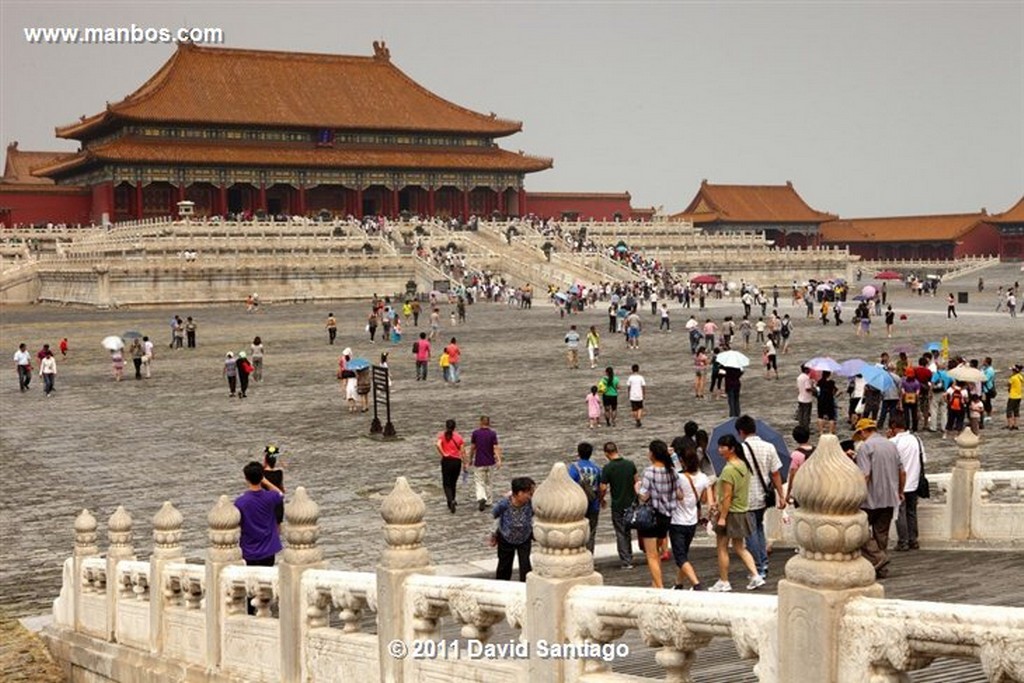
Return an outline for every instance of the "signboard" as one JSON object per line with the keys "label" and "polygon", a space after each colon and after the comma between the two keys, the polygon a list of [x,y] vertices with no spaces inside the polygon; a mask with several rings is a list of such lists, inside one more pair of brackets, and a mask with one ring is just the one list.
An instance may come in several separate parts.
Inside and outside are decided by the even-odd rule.
{"label": "signboard", "polygon": [[[370,429],[370,435],[377,438],[386,439],[394,439],[398,437],[391,419],[389,369],[383,366],[375,365],[372,368],[373,409],[374,415]],[[382,427],[379,410],[382,405],[384,409],[386,421]]]}

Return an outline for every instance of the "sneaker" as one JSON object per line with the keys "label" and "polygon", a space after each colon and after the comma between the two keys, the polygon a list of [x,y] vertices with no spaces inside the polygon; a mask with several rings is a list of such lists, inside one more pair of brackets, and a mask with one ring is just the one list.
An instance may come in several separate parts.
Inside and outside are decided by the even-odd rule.
{"label": "sneaker", "polygon": [[758,574],[751,577],[749,582],[747,585],[747,590],[754,590],[761,587],[765,585],[766,581],[762,576]]}
{"label": "sneaker", "polygon": [[631,562],[626,562],[628,563],[623,563],[620,565],[620,569],[625,570],[633,570],[635,567],[633,563]]}
{"label": "sneaker", "polygon": [[731,592],[732,588],[730,583],[726,581],[718,580],[712,587],[707,590],[710,592]]}
{"label": "sneaker", "polygon": [[706,591],[707,589],[700,583],[693,585],[691,589],[693,591]]}
{"label": "sneaker", "polygon": [[685,586],[682,584],[676,584],[673,586],[673,590],[686,590]]}

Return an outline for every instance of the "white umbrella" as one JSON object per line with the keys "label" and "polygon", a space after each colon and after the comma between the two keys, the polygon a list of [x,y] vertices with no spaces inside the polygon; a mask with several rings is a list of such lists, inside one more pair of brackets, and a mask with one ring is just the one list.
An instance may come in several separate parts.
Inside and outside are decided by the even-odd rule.
{"label": "white umbrella", "polygon": [[121,337],[112,335],[105,338],[101,341],[102,346],[109,351],[116,351],[124,348],[124,342]]}
{"label": "white umbrella", "polygon": [[744,368],[750,364],[750,359],[740,352],[733,350],[730,350],[717,354],[716,359],[717,363],[723,367]]}
{"label": "white umbrella", "polygon": [[979,369],[966,365],[960,365],[949,371],[948,375],[955,380],[970,383],[980,382],[984,381],[984,375]]}

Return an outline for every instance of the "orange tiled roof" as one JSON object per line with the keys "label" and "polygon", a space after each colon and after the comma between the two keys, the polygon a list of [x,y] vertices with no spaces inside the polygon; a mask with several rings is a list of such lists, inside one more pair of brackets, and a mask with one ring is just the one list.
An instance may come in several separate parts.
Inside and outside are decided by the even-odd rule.
{"label": "orange tiled roof", "polygon": [[713,222],[736,223],[818,223],[835,219],[836,215],[817,211],[809,206],[797,193],[790,182],[780,186],[746,185],[713,185],[704,180],[697,194],[685,210],[670,217],[677,220],[690,219],[696,224]]}
{"label": "orange tiled roof", "polygon": [[909,216],[850,219],[837,220],[823,224],[821,228],[821,237],[826,243],[840,244],[864,242],[897,242],[948,241],[957,239],[971,231],[980,223],[989,222],[990,217],[984,212],[965,214]]}
{"label": "orange tiled roof", "polygon": [[1016,204],[1005,212],[991,216],[988,220],[994,223],[1024,223],[1024,196]]}
{"label": "orange tiled roof", "polygon": [[32,171],[76,155],[72,152],[32,151],[19,150],[17,141],[8,144],[4,172],[0,183],[26,185],[53,185],[54,181],[48,178],[34,175]]}
{"label": "orange tiled roof", "polygon": [[94,161],[204,165],[213,164],[271,167],[354,168],[404,168],[409,169],[532,172],[550,168],[553,164],[551,159],[518,154],[494,147],[371,146],[367,145],[320,148],[267,144],[220,144],[197,142],[168,142],[160,140],[124,137],[89,148],[70,159],[56,163],[42,170],[49,175],[57,175]]}
{"label": "orange tiled roof", "polygon": [[349,130],[409,131],[504,136],[521,131],[522,124],[469,110],[443,99],[417,83],[391,63],[387,47],[374,42],[375,56],[367,57],[204,47],[181,43],[172,57],[140,88],[120,102],[108,105],[105,111],[56,130],[58,137],[83,138],[115,120],[205,124],[327,128]]}

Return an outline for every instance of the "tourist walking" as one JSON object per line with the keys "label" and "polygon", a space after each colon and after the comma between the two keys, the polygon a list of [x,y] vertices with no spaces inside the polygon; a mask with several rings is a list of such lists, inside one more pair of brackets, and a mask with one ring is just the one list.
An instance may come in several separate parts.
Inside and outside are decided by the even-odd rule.
{"label": "tourist walking", "polygon": [[919,382],[914,368],[908,367],[905,372],[905,377],[901,383],[902,421],[909,428],[911,432],[915,432],[919,431],[919,415],[918,408],[921,396],[921,383]]}
{"label": "tourist walking", "polygon": [[47,349],[46,354],[40,362],[40,375],[43,381],[43,387],[45,396],[50,397],[54,390],[55,379],[57,372],[56,361],[51,350]]}
{"label": "tourist walking", "polygon": [[953,293],[951,291],[947,297],[947,319],[953,318],[957,318],[956,305],[956,301]]}
{"label": "tourist walking", "polygon": [[420,332],[418,341],[414,342],[412,351],[415,359],[416,377],[416,381],[426,381],[427,379],[429,362],[431,353],[431,346],[429,341],[425,332]]}
{"label": "tourist walking", "polygon": [[580,336],[576,329],[576,325],[571,325],[569,330],[564,337],[564,341],[567,352],[567,367],[571,369],[578,369],[579,365],[578,358],[578,353],[580,342]]}
{"label": "tourist walking", "polygon": [[502,462],[502,453],[497,434],[490,426],[489,416],[484,415],[479,418],[479,427],[472,432],[470,443],[470,458],[473,468],[475,494],[479,511],[483,511],[491,504],[492,496],[492,474],[494,469],[500,469]]}
{"label": "tourist walking", "polygon": [[741,378],[743,374],[743,370],[735,367],[724,367],[724,388],[728,403],[729,417],[739,417],[741,413],[740,404],[740,394],[742,386]]}
{"label": "tourist walking", "polygon": [[652,581],[652,587],[663,588],[660,545],[667,537],[672,516],[677,506],[676,490],[678,485],[677,478],[667,446],[663,441],[655,440],[649,443],[648,457],[650,464],[644,469],[638,491],[638,497],[641,503],[649,503],[654,510],[655,524],[651,529],[637,529],[646,558]]}
{"label": "tourist walking", "polygon": [[903,497],[900,503],[896,523],[898,538],[895,550],[900,551],[915,550],[919,549],[917,508],[918,498],[917,490],[927,457],[921,438],[907,432],[903,416],[897,416],[891,422],[889,439],[897,448],[904,474]]}
{"label": "tourist walking", "polygon": [[831,372],[823,371],[815,389],[819,406],[817,411],[819,434],[835,433],[837,416],[836,396],[838,390],[835,382],[831,377]]}
{"label": "tourist walking", "polygon": [[223,369],[223,375],[226,379],[229,387],[230,397],[236,397],[237,377],[237,371],[236,360],[232,352],[227,352],[225,357]]}
{"label": "tourist walking", "polygon": [[462,436],[456,432],[456,420],[448,419],[445,424],[445,430],[438,435],[435,445],[437,451],[441,458],[442,485],[449,511],[453,514],[457,511],[456,488],[460,474],[468,469],[464,441]]}
{"label": "tourist walking", "polygon": [[123,376],[124,362],[123,349],[111,350],[111,358],[114,381],[121,381]]}
{"label": "tourist walking", "polygon": [[755,565],[763,578],[768,575],[768,564],[767,541],[764,528],[764,515],[768,507],[786,508],[786,501],[783,493],[781,474],[782,462],[774,446],[756,436],[756,421],[750,415],[744,415],[737,419],[735,426],[741,445],[740,457],[748,466],[748,470],[754,475],[750,480],[748,492],[748,512],[750,519],[751,532],[746,539],[746,546],[754,559]]}
{"label": "tourist walking", "polygon": [[802,365],[796,381],[797,391],[797,424],[809,430],[810,426],[812,408],[814,400],[815,386],[814,380],[810,376],[809,369],[804,365]]}
{"label": "tourist walking", "polygon": [[249,361],[246,352],[240,351],[236,361],[236,369],[238,377],[239,387],[239,391],[238,395],[240,399],[246,398],[249,382],[249,378],[253,371],[253,367]]}
{"label": "tourist walking", "polygon": [[639,342],[642,324],[639,316],[635,309],[629,313],[624,322],[626,333],[627,348],[635,350],[639,349]]}
{"label": "tourist walking", "polygon": [[887,338],[891,338],[893,330],[895,319],[895,313],[892,308],[891,303],[887,308],[885,314],[885,321]]}
{"label": "tourist walking", "polygon": [[587,498],[588,505],[586,513],[590,531],[586,544],[587,549],[593,554],[600,511],[603,502],[601,494],[601,468],[592,462],[593,445],[587,442],[582,442],[577,445],[577,460],[568,467],[569,476],[582,488]]}
{"label": "tourist walking", "polygon": [[596,327],[592,325],[589,329],[586,339],[586,346],[591,369],[596,368],[596,362],[600,353],[600,336],[596,329]]}
{"label": "tourist walking", "polygon": [[605,374],[598,382],[598,390],[602,397],[606,426],[614,427],[617,415],[617,403],[620,380],[614,373],[614,369],[610,366],[605,368]]}
{"label": "tourist walking", "polygon": [[253,370],[252,377],[253,381],[259,383],[263,381],[263,363],[265,352],[261,337],[257,335],[254,338],[250,346],[249,355]]}
{"label": "tourist walking", "polygon": [[135,380],[141,380],[142,376],[141,370],[142,366],[142,360],[144,353],[141,341],[136,336],[132,341],[129,347],[129,354],[132,360],[135,372]]}
{"label": "tourist walking", "polygon": [[642,427],[642,420],[645,411],[646,381],[642,374],[640,374],[640,366],[634,363],[631,368],[632,373],[627,379],[627,387],[632,416],[635,421],[636,428]]}
{"label": "tourist walking", "polygon": [[1007,381],[1007,385],[1006,422],[1005,429],[1012,430],[1019,430],[1018,422],[1020,415],[1021,400],[1024,395],[1024,374],[1021,373],[1023,368],[1021,364],[1015,364],[1011,369],[1011,374]]}
{"label": "tourist walking", "polygon": [[947,411],[947,417],[943,439],[954,437],[963,431],[964,427],[969,397],[968,391],[962,382],[955,382],[945,391],[945,399]]}
{"label": "tourist walking", "polygon": [[631,534],[625,523],[625,513],[636,501],[636,486],[638,479],[637,468],[633,462],[622,457],[619,453],[615,443],[610,441],[604,444],[603,451],[607,461],[601,471],[600,496],[603,505],[610,503],[612,524],[616,539],[616,546],[621,569],[633,569]]}
{"label": "tourist walking", "polygon": [[197,324],[191,316],[188,316],[184,326],[187,342],[187,348],[194,349],[196,348],[196,336]]}
{"label": "tourist walking", "polygon": [[708,369],[709,359],[703,347],[699,347],[694,356],[694,384],[695,398],[701,400],[705,398],[706,383],[707,381],[706,376]]}
{"label": "tourist walking", "polygon": [[153,361],[155,350],[155,346],[148,336],[143,336],[142,341],[143,354],[142,359],[142,363],[143,377],[147,379],[151,377],[152,359]]}
{"label": "tourist walking", "polygon": [[771,377],[772,372],[774,372],[774,379],[779,380],[777,361],[777,350],[774,342],[770,335],[765,342],[763,352],[764,356],[765,376],[766,379]]}
{"label": "tourist walking", "polygon": [[279,465],[280,450],[276,445],[270,444],[265,447],[264,455],[263,470],[264,478],[279,490],[282,494],[285,492],[284,479],[284,472]]}
{"label": "tourist walking", "polygon": [[449,343],[444,350],[448,355],[449,363],[449,381],[454,384],[460,383],[461,379],[460,377],[461,349],[458,344],[456,337],[452,337]]}
{"label": "tourist walking", "polygon": [[598,393],[598,389],[597,385],[592,385],[586,397],[588,421],[589,428],[593,429],[599,427],[599,422],[603,409],[601,397]]}
{"label": "tourist walking", "polygon": [[185,332],[185,324],[179,316],[175,316],[174,338],[173,345],[174,349],[180,349],[184,348]]}
{"label": "tourist walking", "polygon": [[372,309],[367,318],[366,330],[369,334],[371,344],[375,343],[375,337],[379,321],[379,315],[377,309]]}
{"label": "tourist walking", "polygon": [[335,342],[337,334],[337,321],[333,313],[334,312],[329,312],[325,325],[328,335],[329,345],[333,345]]}
{"label": "tourist walking", "polygon": [[69,348],[69,343],[67,337],[63,337],[59,343],[59,347],[62,357],[62,359],[66,358]]}
{"label": "tourist walking", "polygon": [[747,569],[749,577],[747,589],[754,590],[764,585],[765,580],[760,574],[751,553],[746,549],[744,542],[751,534],[752,530],[748,514],[749,502],[749,493],[752,477],[748,467],[739,456],[740,444],[734,436],[726,434],[719,439],[717,446],[725,465],[717,480],[715,494],[719,505],[714,516],[719,579],[708,589],[713,592],[730,592],[732,588],[729,578],[730,559],[729,554],[730,547]]}
{"label": "tourist walking", "polygon": [[699,524],[703,517],[702,510],[713,507],[715,501],[708,476],[699,470],[699,458],[695,447],[689,446],[678,452],[681,468],[677,483],[677,504],[670,521],[669,532],[670,545],[677,569],[674,589],[685,589],[684,579],[694,591],[705,590],[687,556]]}
{"label": "tourist walking", "polygon": [[497,546],[497,559],[496,580],[511,580],[513,561],[518,557],[519,575],[520,581],[525,582],[528,574],[532,569],[530,557],[533,533],[533,519],[532,496],[535,489],[535,481],[528,477],[518,477],[511,480],[511,494],[501,499],[493,508],[492,515],[497,520],[497,528],[492,537],[492,542]]}
{"label": "tourist walking", "polygon": [[864,475],[867,483],[867,496],[862,507],[868,517],[869,537],[860,552],[874,566],[876,578],[887,578],[889,558],[887,549],[893,513],[903,499],[905,476],[897,446],[878,433],[876,421],[864,417],[857,424],[853,439],[861,441],[855,451],[856,463]]}

